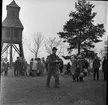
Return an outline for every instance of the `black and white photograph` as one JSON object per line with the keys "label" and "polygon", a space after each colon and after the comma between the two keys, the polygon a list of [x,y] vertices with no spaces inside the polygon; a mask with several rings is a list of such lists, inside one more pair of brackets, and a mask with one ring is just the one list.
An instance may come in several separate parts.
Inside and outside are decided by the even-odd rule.
{"label": "black and white photograph", "polygon": [[108,43],[108,1],[104,0],[2,0],[2,4],[1,41],[1,59],[0,82],[0,105],[107,105],[107,73]]}

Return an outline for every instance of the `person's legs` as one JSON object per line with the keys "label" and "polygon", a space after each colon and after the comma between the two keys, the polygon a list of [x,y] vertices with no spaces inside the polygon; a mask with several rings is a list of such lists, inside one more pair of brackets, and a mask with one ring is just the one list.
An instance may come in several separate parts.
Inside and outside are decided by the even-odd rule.
{"label": "person's legs", "polygon": [[4,75],[7,76],[6,74],[7,74],[5,69]]}
{"label": "person's legs", "polygon": [[25,76],[25,68],[23,68],[22,75]]}
{"label": "person's legs", "polygon": [[46,75],[48,72],[48,66],[46,66]]}
{"label": "person's legs", "polygon": [[27,76],[27,68],[25,71],[25,76]]}
{"label": "person's legs", "polygon": [[79,79],[80,72],[80,68],[78,68],[77,71],[77,78],[76,76],[77,82],[78,82],[80,78]]}
{"label": "person's legs", "polygon": [[96,69],[97,75],[97,80],[99,80],[99,68]]}
{"label": "person's legs", "polygon": [[21,76],[22,72],[22,69],[20,67],[16,70],[18,71],[18,76]]}
{"label": "person's legs", "polygon": [[27,69],[25,67],[24,72],[24,76],[27,76]]}
{"label": "person's legs", "polygon": [[6,76],[8,76],[8,70],[6,70],[5,73]]}
{"label": "person's legs", "polygon": [[72,79],[76,80],[76,78],[78,82],[79,72],[79,68],[76,68],[74,76],[74,78]]}
{"label": "person's legs", "polygon": [[94,71],[93,78],[95,80],[96,73],[96,69],[94,67]]}
{"label": "person's legs", "polygon": [[7,73],[8,69],[6,68],[5,67],[4,75],[7,76]]}
{"label": "person's legs", "polygon": [[14,69],[14,74],[16,77],[16,69]]}
{"label": "person's legs", "polygon": [[31,69],[29,73],[29,75],[33,77],[34,73],[35,72]]}
{"label": "person's legs", "polygon": [[71,70],[71,74],[74,81],[75,79],[76,68],[71,68],[72,72]]}
{"label": "person's legs", "polygon": [[73,76],[74,81],[77,76],[78,69],[78,67],[75,71],[74,75]]}
{"label": "person's legs", "polygon": [[18,68],[17,70],[16,73],[17,71],[17,76],[20,76],[20,70]]}
{"label": "person's legs", "polygon": [[88,67],[87,70],[89,76],[90,74],[90,72]]}
{"label": "person's legs", "polygon": [[14,75],[17,76],[19,76],[19,68],[15,67],[14,71]]}
{"label": "person's legs", "polygon": [[55,87],[58,87],[56,88],[60,87],[59,78],[57,71],[58,70],[53,70],[53,75],[55,79]]}
{"label": "person's legs", "polygon": [[82,82],[82,77],[79,77],[80,82]]}
{"label": "person's legs", "polygon": [[62,71],[62,67],[60,67],[60,73],[64,72]]}
{"label": "person's legs", "polygon": [[71,74],[70,73],[70,69],[68,67],[67,71],[67,75]]}
{"label": "person's legs", "polygon": [[18,75],[21,76],[22,74],[22,70],[19,66],[18,71]]}
{"label": "person's legs", "polygon": [[33,70],[33,75],[34,77],[38,76],[37,70]]}
{"label": "person's legs", "polygon": [[46,85],[46,87],[49,87],[50,85],[50,81],[52,74],[52,69],[48,70],[47,80]]}
{"label": "person's legs", "polygon": [[104,80],[107,80],[107,72],[104,73],[105,77],[104,75]]}
{"label": "person's legs", "polygon": [[75,80],[75,74],[72,75],[73,80]]}

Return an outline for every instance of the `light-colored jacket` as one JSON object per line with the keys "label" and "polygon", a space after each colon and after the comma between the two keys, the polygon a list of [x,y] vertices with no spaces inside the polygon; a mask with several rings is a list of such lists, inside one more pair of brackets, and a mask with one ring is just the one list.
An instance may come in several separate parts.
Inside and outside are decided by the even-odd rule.
{"label": "light-colored jacket", "polygon": [[37,60],[33,60],[32,70],[37,70]]}

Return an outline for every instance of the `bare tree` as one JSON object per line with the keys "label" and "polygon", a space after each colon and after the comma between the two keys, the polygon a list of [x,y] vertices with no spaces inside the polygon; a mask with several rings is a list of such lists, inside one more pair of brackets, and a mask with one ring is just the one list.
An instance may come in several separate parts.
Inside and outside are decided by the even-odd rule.
{"label": "bare tree", "polygon": [[[37,58],[40,52],[40,49],[43,43],[44,39],[41,33],[37,33],[37,35],[34,34],[33,39],[33,43],[30,44],[28,46],[29,51],[36,57],[34,58]],[[30,45],[32,44],[32,46]]]}
{"label": "bare tree", "polygon": [[102,59],[103,59],[103,58],[105,54],[105,49],[100,49],[100,52],[99,53]]}
{"label": "bare tree", "polygon": [[23,46],[27,44],[27,40],[23,35],[22,37],[22,44]]}
{"label": "bare tree", "polygon": [[52,38],[50,38],[45,41],[45,48],[47,53],[50,54],[52,53],[52,49],[53,47],[57,47],[58,49],[58,55],[60,55],[64,53],[64,45],[61,39],[59,40],[56,39],[56,37]]}

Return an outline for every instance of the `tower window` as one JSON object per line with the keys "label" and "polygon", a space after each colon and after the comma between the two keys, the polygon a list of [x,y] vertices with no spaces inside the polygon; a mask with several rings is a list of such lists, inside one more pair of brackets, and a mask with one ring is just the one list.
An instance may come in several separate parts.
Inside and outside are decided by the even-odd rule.
{"label": "tower window", "polygon": [[13,17],[15,17],[15,12],[13,10],[11,13],[12,18]]}
{"label": "tower window", "polygon": [[14,29],[14,38],[19,38],[18,34],[19,36],[18,32],[19,33],[18,29]]}
{"label": "tower window", "polygon": [[6,37],[8,37],[9,39],[10,35],[10,29],[8,27],[6,30]]}

